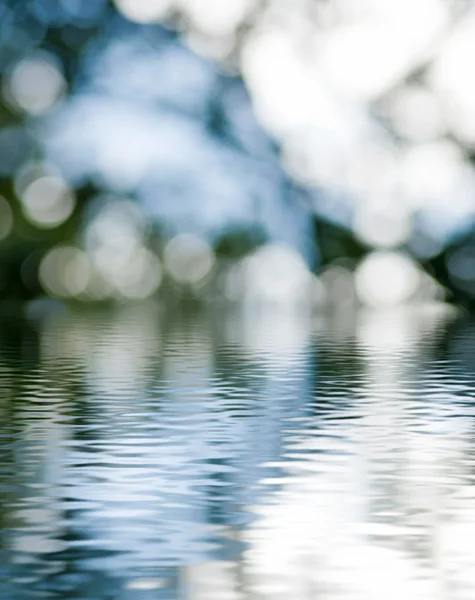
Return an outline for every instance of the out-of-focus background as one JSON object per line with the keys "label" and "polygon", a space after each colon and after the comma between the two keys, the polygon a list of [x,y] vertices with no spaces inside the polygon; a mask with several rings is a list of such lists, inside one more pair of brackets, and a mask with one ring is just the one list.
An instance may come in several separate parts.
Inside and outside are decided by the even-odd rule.
{"label": "out-of-focus background", "polygon": [[475,596],[475,336],[475,224],[475,2],[457,0],[0,0],[0,600],[473,600]]}
{"label": "out-of-focus background", "polygon": [[475,6],[463,0],[200,0],[33,0],[26,2],[0,1],[0,294],[3,299],[61,298],[87,302],[136,301],[158,295],[164,299],[198,298],[346,306],[357,303],[374,306],[447,300],[469,305],[475,297],[475,172],[473,163],[475,138],[475,87],[472,64],[475,47]]}

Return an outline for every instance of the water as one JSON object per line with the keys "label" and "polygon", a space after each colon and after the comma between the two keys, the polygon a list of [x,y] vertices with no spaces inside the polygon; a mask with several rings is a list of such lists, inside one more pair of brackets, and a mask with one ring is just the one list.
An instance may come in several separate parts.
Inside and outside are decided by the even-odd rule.
{"label": "water", "polygon": [[26,317],[3,316],[0,320],[0,599],[5,600],[53,599],[112,600],[416,599],[473,599],[475,595],[475,324],[437,308],[351,315],[310,316],[299,311],[211,309],[179,314],[148,306],[104,312],[58,311],[40,318],[32,309]]}

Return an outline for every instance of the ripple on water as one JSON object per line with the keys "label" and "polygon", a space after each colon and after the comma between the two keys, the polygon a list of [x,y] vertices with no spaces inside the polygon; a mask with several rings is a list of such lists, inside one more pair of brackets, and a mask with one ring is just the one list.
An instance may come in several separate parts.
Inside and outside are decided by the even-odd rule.
{"label": "ripple on water", "polygon": [[[40,598],[115,599],[336,599],[425,598],[473,599],[475,595],[475,493],[474,428],[475,393],[473,324],[469,321],[443,321],[416,314],[362,316],[344,328],[294,315],[287,328],[267,318],[254,328],[250,318],[218,311],[165,319],[145,310],[110,314],[64,313],[40,323],[14,322],[16,336],[6,335],[0,322],[0,597],[9,600]],[[289,335],[299,318],[298,335]]]}

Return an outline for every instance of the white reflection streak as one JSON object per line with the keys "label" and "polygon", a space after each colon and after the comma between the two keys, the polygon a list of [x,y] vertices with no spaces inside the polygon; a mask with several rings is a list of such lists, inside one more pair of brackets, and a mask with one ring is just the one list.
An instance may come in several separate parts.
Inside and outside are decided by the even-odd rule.
{"label": "white reflection streak", "polygon": [[[463,445],[469,423],[445,419],[444,424],[449,430],[438,430],[436,404],[429,416],[423,415],[413,424],[406,415],[410,402],[407,366],[401,370],[400,356],[415,353],[421,323],[413,313],[403,311],[398,314],[365,313],[365,320],[360,322],[359,333],[361,343],[367,350],[365,384],[358,394],[357,408],[361,419],[337,430],[322,426],[317,439],[306,435],[296,447],[304,451],[321,447],[338,453],[327,469],[318,455],[307,455],[284,467],[287,472],[280,491],[268,495],[264,505],[253,508],[261,519],[247,534],[251,548],[246,554],[245,570],[252,590],[262,598],[377,600],[381,598],[422,600],[447,597],[448,590],[457,589],[464,592],[461,598],[472,598],[475,591],[475,579],[468,565],[474,560],[473,539],[475,520],[470,504],[475,492],[459,470],[455,476],[449,465],[460,465],[467,450]],[[428,428],[430,435],[412,430],[421,425]],[[417,548],[422,545],[425,549],[424,556],[419,555]]]}
{"label": "white reflection streak", "polygon": [[[450,381],[444,382],[444,396],[411,389],[412,354],[420,359],[417,341],[430,327],[414,311],[400,310],[389,313],[369,312],[359,314],[358,341],[364,353],[365,379],[361,388],[349,384],[347,393],[358,396],[351,410],[358,420],[344,420],[345,410],[339,410],[337,422],[322,423],[317,435],[302,430],[292,442],[293,461],[281,465],[287,475],[281,481],[260,482],[282,485],[279,491],[271,492],[252,509],[261,519],[243,534],[249,546],[242,565],[243,577],[238,578],[239,563],[213,563],[203,539],[212,534],[203,494],[193,486],[208,480],[207,459],[235,455],[240,443],[249,450],[249,464],[239,463],[249,500],[255,502],[255,486],[250,475],[258,446],[258,461],[275,461],[276,451],[272,445],[287,427],[279,416],[297,414],[294,400],[302,401],[311,391],[312,367],[301,356],[308,343],[309,323],[301,316],[300,335],[279,337],[271,323],[285,319],[285,312],[274,311],[266,327],[253,332],[255,338],[245,355],[259,359],[260,399],[266,419],[258,421],[260,438],[248,424],[254,419],[231,419],[218,405],[220,398],[211,393],[213,346],[202,328],[183,323],[165,339],[165,381],[172,382],[174,393],[167,393],[166,406],[155,415],[142,401],[147,370],[157,364],[157,337],[146,314],[127,312],[119,320],[99,329],[89,320],[47,325],[42,335],[42,359],[45,370],[56,368],[59,358],[67,356],[87,365],[88,381],[96,386],[88,400],[95,416],[107,421],[103,437],[99,433],[94,444],[99,453],[87,453],[88,475],[73,467],[84,460],[81,444],[62,446],[70,440],[68,427],[57,427],[51,437],[26,435],[25,454],[45,450],[38,463],[55,467],[40,481],[58,489],[68,483],[68,495],[91,506],[73,522],[86,533],[102,548],[131,552],[124,560],[136,569],[156,565],[157,552],[183,565],[192,600],[201,599],[207,586],[217,584],[209,598],[239,598],[238,587],[242,580],[260,598],[375,600],[383,598],[422,600],[447,597],[446,590],[460,589],[460,598],[472,599],[475,588],[473,575],[475,514],[472,507],[475,494],[467,462],[470,420],[459,419],[452,403]],[[50,382],[39,371],[26,391],[41,402],[42,395],[53,392]],[[45,527],[36,540],[21,538],[18,549],[46,538],[44,549],[56,549],[48,540],[58,533],[55,526]],[[139,575],[130,582],[130,589],[156,589],[161,581]],[[16,517],[29,523],[46,522],[48,511],[32,512],[28,508]],[[50,426],[52,402],[47,402],[42,420],[26,415],[25,422],[35,421],[41,429]],[[431,386],[431,373],[415,379]],[[98,567],[114,570],[114,558]],[[122,356],[110,352],[115,345],[125,349]],[[423,404],[428,412],[409,412]],[[150,518],[156,521],[152,532],[148,526]],[[48,453],[62,451],[61,459]],[[225,342],[235,344],[234,336]]]}

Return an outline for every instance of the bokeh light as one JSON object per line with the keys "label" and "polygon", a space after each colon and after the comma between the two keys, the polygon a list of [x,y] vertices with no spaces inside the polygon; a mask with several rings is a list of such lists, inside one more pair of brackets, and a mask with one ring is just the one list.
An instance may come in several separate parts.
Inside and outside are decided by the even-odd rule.
{"label": "bokeh light", "polygon": [[438,95],[442,103],[447,120],[451,130],[460,140],[471,145],[475,142],[475,88],[471,77],[472,69],[472,63],[471,58],[475,50],[475,40],[474,36],[475,16],[472,12],[459,22],[458,27],[454,27],[450,33],[445,39],[435,60],[429,70],[429,82]]}
{"label": "bokeh light", "polygon": [[134,300],[144,299],[156,292],[162,282],[162,267],[158,256],[145,246],[146,241],[147,225],[144,215],[137,204],[128,199],[112,196],[105,196],[97,199],[94,214],[87,226],[84,237],[86,250],[91,258],[94,268],[89,291],[91,296],[97,298],[116,297]]}
{"label": "bokeh light", "polygon": [[63,246],[54,248],[46,254],[41,262],[39,270],[39,276],[40,282],[47,293],[60,298],[73,298],[82,294],[86,289],[88,285],[91,271],[88,256],[81,250],[74,247]]}
{"label": "bokeh light", "polygon": [[162,268],[158,257],[147,248],[137,247],[118,252],[112,253],[110,247],[104,246],[93,254],[94,265],[101,275],[112,287],[119,296],[133,300],[145,299],[157,291],[162,279]]}
{"label": "bokeh light", "polygon": [[43,228],[53,228],[62,224],[70,217],[74,210],[76,202],[74,193],[62,178],[55,176],[44,176],[32,181],[24,190],[21,195],[21,200],[24,213],[28,220],[38,227]]}
{"label": "bokeh light", "polygon": [[300,254],[291,247],[283,244],[267,244],[258,249],[242,262],[242,292],[247,300],[265,301],[285,305],[309,301],[309,296],[312,292],[312,284],[313,278]]}
{"label": "bokeh light", "polygon": [[348,96],[362,100],[374,99],[398,82],[411,69],[412,65],[424,59],[428,48],[437,38],[447,24],[449,16],[446,4],[441,0],[422,0],[415,5],[411,0],[402,0],[395,8],[391,2],[365,2],[363,10],[357,10],[354,3],[352,11],[347,2],[337,2],[341,11],[337,23],[337,27],[332,29],[317,47],[319,51],[317,56],[325,76],[329,79],[331,85]]}
{"label": "bokeh light", "polygon": [[351,270],[345,266],[337,264],[330,264],[321,271],[320,276],[320,280],[323,286],[325,292],[327,304],[331,308],[350,310],[355,306],[355,289],[354,276]]}
{"label": "bokeh light", "polygon": [[438,139],[446,133],[447,128],[440,100],[433,91],[420,85],[408,85],[394,92],[390,97],[387,103],[387,113],[397,134],[403,138],[416,143]]}
{"label": "bokeh light", "polygon": [[165,248],[164,254],[164,258],[166,269],[175,281],[180,284],[197,284],[207,277],[213,268],[215,260],[214,254],[212,249],[208,242],[203,238],[193,234],[180,234],[169,241]]}
{"label": "bokeh light", "polygon": [[[411,1],[339,0],[330,3],[241,0],[119,0],[82,4],[76,0],[34,1],[26,12],[12,10],[0,44],[5,55],[2,89],[6,120],[0,129],[0,175],[11,178],[15,195],[1,190],[15,216],[18,209],[39,232],[25,227],[21,217],[3,228],[39,243],[79,245],[89,258],[91,270],[85,297],[99,299],[147,297],[159,289],[164,276],[164,291],[186,286],[199,296],[211,297],[216,288],[233,299],[298,298],[290,289],[290,264],[294,264],[296,281],[306,281],[302,288],[326,290],[316,297],[352,294],[355,268],[360,279],[376,253],[405,251],[419,262],[419,291],[434,278],[467,291],[469,286],[463,259],[449,247],[471,231],[475,218],[475,173],[472,154],[475,122],[469,74],[475,12],[469,5],[460,13],[446,0],[421,0],[415,7]],[[235,228],[263,230],[257,244],[270,243],[244,257],[232,250],[233,261],[223,259],[219,239]],[[282,275],[268,275],[278,271],[277,248],[286,248]],[[137,265],[136,278],[126,272]],[[336,242],[331,230],[339,229]]]}
{"label": "bokeh light", "polygon": [[143,24],[156,22],[162,19],[172,5],[172,0],[114,0],[115,4],[120,12],[128,19],[137,23]]}
{"label": "bokeh light", "polygon": [[221,0],[180,0],[180,5],[186,13],[192,24],[200,31],[212,36],[225,36],[231,34],[252,8],[255,0],[226,0],[226,3]]}
{"label": "bokeh light", "polygon": [[400,177],[400,191],[408,204],[415,211],[419,211],[420,219],[430,237],[442,243],[446,243],[466,228],[475,215],[475,171],[459,146],[447,139],[415,146],[406,152],[401,162]]}
{"label": "bokeh light", "polygon": [[16,170],[13,181],[14,191],[17,197],[21,198],[28,186],[36,180],[48,176],[59,176],[59,171],[52,165],[41,161],[31,160],[27,160],[22,163],[20,168]]}
{"label": "bokeh light", "polygon": [[45,54],[38,55],[23,59],[14,67],[7,81],[4,93],[9,101],[15,106],[33,115],[40,115],[52,107],[65,91],[66,83],[54,59]]}
{"label": "bokeh light", "polygon": [[405,303],[411,299],[417,291],[420,281],[420,272],[414,261],[410,257],[398,252],[378,251],[370,254],[358,267],[355,274],[355,283],[357,292],[360,299],[364,304],[374,307],[392,306]]}
{"label": "bokeh light", "polygon": [[384,203],[373,204],[368,202],[358,204],[355,214],[353,225],[354,232],[364,243],[376,247],[392,247],[401,245],[405,243],[410,239],[411,233],[411,217],[410,210],[401,203],[397,204],[388,202]]}
{"label": "bokeh light", "polygon": [[467,201],[467,194],[463,192],[463,188],[471,189],[472,195],[471,205],[473,205],[473,190],[470,184],[473,176],[472,168],[464,159],[463,153],[457,145],[446,140],[414,146],[404,156],[401,167],[401,187],[414,208],[429,208],[435,205],[441,207],[447,206],[449,200],[451,210],[459,203]]}
{"label": "bokeh light", "polygon": [[112,196],[98,199],[98,207],[87,226],[85,237],[85,241],[88,251],[95,252],[105,247],[111,248],[111,253],[129,251],[138,245],[142,244],[146,229],[146,224],[143,213],[138,205],[130,200]]}

